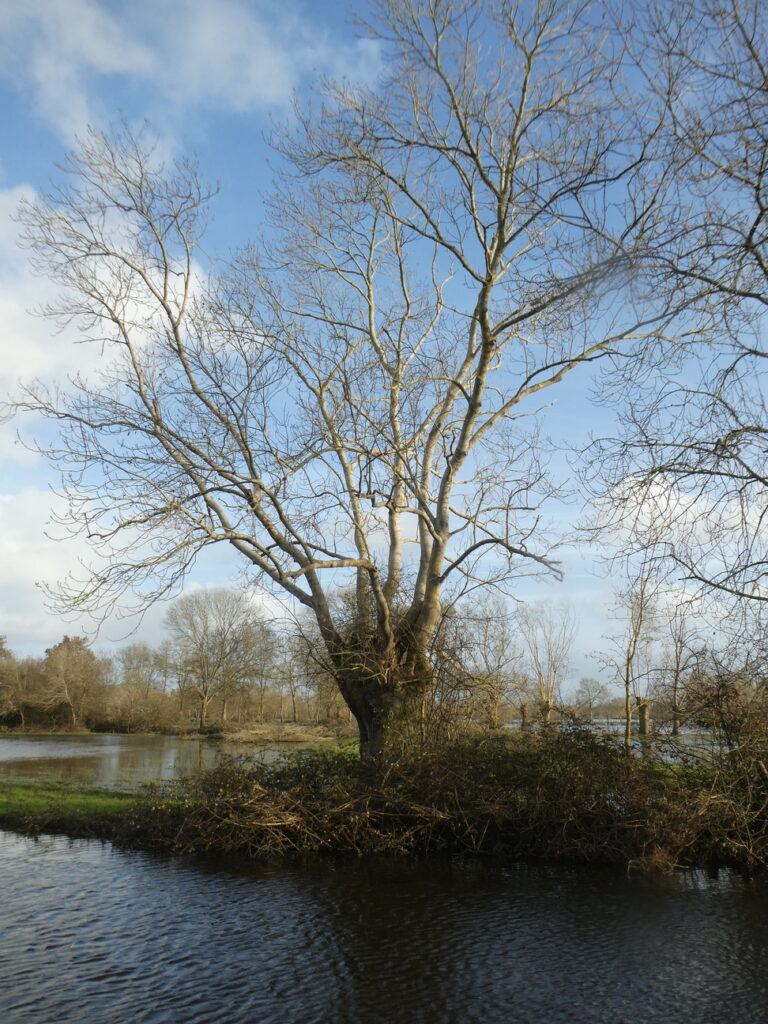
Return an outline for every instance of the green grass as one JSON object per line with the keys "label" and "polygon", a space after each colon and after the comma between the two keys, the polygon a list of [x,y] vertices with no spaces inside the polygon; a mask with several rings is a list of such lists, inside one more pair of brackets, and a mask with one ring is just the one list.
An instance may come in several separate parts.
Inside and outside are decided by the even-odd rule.
{"label": "green grass", "polygon": [[60,831],[68,834],[96,836],[108,834],[118,819],[127,815],[135,807],[137,797],[133,794],[87,788],[77,788],[55,783],[33,783],[7,781],[0,783],[0,825],[24,832]]}

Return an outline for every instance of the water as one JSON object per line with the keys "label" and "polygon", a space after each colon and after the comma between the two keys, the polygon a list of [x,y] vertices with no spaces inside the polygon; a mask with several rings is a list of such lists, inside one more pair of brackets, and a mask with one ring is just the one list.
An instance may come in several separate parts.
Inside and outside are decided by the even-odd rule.
{"label": "water", "polygon": [[243,870],[117,851],[108,844],[49,837],[36,841],[0,833],[0,871],[3,879],[0,936],[0,1019],[6,1024],[122,1024],[129,1021],[168,1024],[464,1024],[495,1022],[510,1024],[764,1024],[768,1018],[768,884],[723,876],[716,880],[699,873],[655,880],[559,868],[521,867],[502,873],[449,864],[353,861]]}
{"label": "water", "polygon": [[0,736],[0,778],[30,781],[53,781],[117,789],[138,789],[144,783],[189,776],[206,767],[211,767],[223,756],[250,756],[273,759],[281,750],[307,746],[303,744],[256,746],[251,744],[172,737],[99,734],[93,735],[22,735]]}
{"label": "water", "polygon": [[[764,1024],[768,1019],[768,881],[694,873],[666,878],[645,878],[559,867],[519,867],[503,872],[445,862],[422,865],[399,861],[310,862],[299,866],[244,867],[119,851],[108,844],[48,837],[33,841],[0,831],[0,1023],[5,1024],[120,1024],[131,1021],[155,1024],[467,1024],[498,1021],[507,1024]],[[104,736],[0,737],[0,775],[63,780],[129,788],[149,779],[187,774],[227,753],[253,752],[254,748],[164,737]]]}

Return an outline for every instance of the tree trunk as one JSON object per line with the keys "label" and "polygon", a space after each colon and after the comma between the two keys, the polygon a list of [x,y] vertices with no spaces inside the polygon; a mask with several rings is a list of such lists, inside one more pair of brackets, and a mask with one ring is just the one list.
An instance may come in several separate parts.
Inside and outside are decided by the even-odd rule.
{"label": "tree trunk", "polygon": [[380,759],[387,748],[398,742],[420,737],[422,724],[421,705],[423,696],[428,684],[428,679],[415,677],[409,673],[407,677],[392,683],[391,678],[385,683],[380,682],[381,676],[345,674],[338,678],[339,689],[358,726],[361,757],[367,759]]}
{"label": "tree trunk", "polygon": [[522,732],[528,732],[528,706],[526,702],[522,702],[519,704],[520,716],[520,728]]}
{"label": "tree trunk", "polygon": [[672,713],[672,737],[678,737],[680,732],[681,717],[681,709],[678,703],[678,699],[676,689],[673,694]]}
{"label": "tree trunk", "polygon": [[643,700],[638,703],[639,726],[638,731],[641,738],[646,739],[650,736],[650,705],[647,700]]}

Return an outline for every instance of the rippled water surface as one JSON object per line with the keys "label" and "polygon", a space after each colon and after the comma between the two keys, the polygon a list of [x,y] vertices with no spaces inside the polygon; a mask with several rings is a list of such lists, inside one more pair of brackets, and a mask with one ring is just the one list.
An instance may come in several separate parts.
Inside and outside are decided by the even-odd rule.
{"label": "rippled water surface", "polygon": [[764,1024],[768,1019],[768,884],[696,875],[657,880],[547,868],[520,868],[502,874],[448,865],[413,866],[394,862],[317,863],[302,867],[238,871],[120,851],[99,843],[50,838],[35,841],[0,833],[1,910],[0,925],[0,1020],[6,1024],[165,1022],[176,1024],[259,1024],[263,1022],[365,1024],[500,1022],[543,1024]]}
{"label": "rippled water surface", "polygon": [[[212,767],[223,755],[273,757],[281,749],[278,743],[268,747],[240,743],[180,738],[171,736],[94,734],[88,735],[18,735],[0,736],[0,779],[5,778],[73,783],[109,788],[134,789],[147,782],[172,779],[193,774],[205,767]],[[303,745],[291,744],[285,749],[293,749]]]}

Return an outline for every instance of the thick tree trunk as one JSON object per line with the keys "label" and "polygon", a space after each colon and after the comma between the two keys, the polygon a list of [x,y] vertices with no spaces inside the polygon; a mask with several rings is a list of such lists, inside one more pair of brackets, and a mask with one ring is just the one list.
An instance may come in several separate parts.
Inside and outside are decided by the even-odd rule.
{"label": "thick tree trunk", "polygon": [[389,673],[355,672],[340,672],[336,679],[341,693],[358,726],[361,758],[379,759],[391,746],[410,740],[424,741],[423,730],[422,702],[430,680],[428,672],[416,674],[410,671],[394,678],[391,669]]}
{"label": "thick tree trunk", "polygon": [[520,717],[520,728],[522,732],[528,732],[528,704],[524,702],[519,703]]}
{"label": "thick tree trunk", "polygon": [[678,700],[677,690],[673,691],[672,710],[672,737],[678,737],[680,733],[681,716],[681,709]]}

